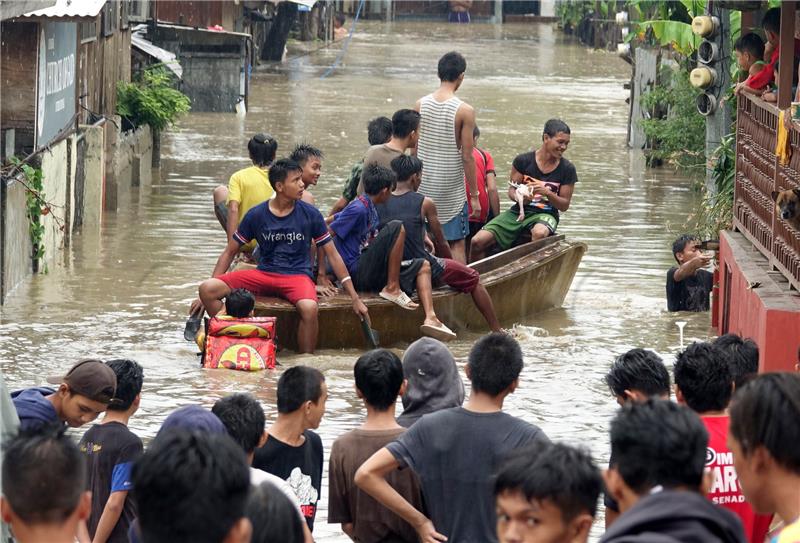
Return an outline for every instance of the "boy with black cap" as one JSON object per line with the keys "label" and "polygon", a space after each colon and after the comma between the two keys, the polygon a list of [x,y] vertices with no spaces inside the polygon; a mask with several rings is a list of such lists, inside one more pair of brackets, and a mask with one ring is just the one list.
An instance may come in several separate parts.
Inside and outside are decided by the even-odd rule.
{"label": "boy with black cap", "polygon": [[105,411],[116,390],[116,377],[113,370],[100,360],[87,359],[79,362],[73,366],[65,376],[56,376],[46,379],[49,383],[59,385],[57,389],[49,387],[36,387],[25,389],[12,393],[12,399],[20,420],[20,432],[39,432],[51,426],[66,425],[73,427],[79,427],[92,421],[101,413]]}

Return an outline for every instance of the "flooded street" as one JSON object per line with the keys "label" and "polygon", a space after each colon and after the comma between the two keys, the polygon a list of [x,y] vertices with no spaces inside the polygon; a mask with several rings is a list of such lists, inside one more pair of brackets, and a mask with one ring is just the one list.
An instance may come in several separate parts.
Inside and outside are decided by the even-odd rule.
{"label": "flooded street", "polygon": [[[243,121],[232,114],[190,114],[162,139],[162,170],[149,187],[134,189],[127,208],[106,215],[102,227],[75,237],[64,266],[51,266],[50,273],[26,281],[7,298],[0,323],[0,362],[10,390],[43,383],[46,375],[64,370],[80,357],[134,358],[146,368],[141,410],[131,421],[132,430],[148,442],[171,409],[189,403],[212,404],[218,397],[237,391],[253,393],[262,400],[269,420],[274,418],[276,374],[200,370],[194,346],[182,338],[184,315],[200,281],[209,276],[225,239],[212,213],[211,190],[247,164],[246,142],[254,132],[270,132],[279,142],[278,156],[285,156],[296,142],[310,142],[324,151],[323,175],[313,191],[319,207],[326,213],[340,194],[343,181],[367,148],[366,123],[377,115],[389,116],[437,87],[436,60],[452,48],[463,53],[469,66],[459,96],[475,107],[482,134],[480,145],[494,156],[502,195],[513,158],[538,143],[545,120],[560,116],[572,128],[572,142],[566,155],[576,166],[579,179],[570,210],[564,214],[558,231],[590,245],[563,308],[540,314],[516,326],[527,359],[520,388],[507,402],[508,411],[542,427],[551,438],[589,446],[602,464],[608,457],[607,423],[616,406],[601,378],[615,355],[634,347],[652,347],[671,363],[679,344],[675,316],[665,312],[664,275],[673,262],[669,247],[698,202],[690,181],[665,169],[645,170],[642,156],[625,148],[628,91],[622,86],[630,77],[630,67],[610,52],[593,51],[571,41],[549,25],[440,25],[432,23],[362,23],[341,65],[327,79],[319,78],[340,52],[338,46],[293,60],[280,70],[253,73],[249,112]],[[362,409],[353,391],[352,367],[359,351],[323,351],[313,356],[278,356],[282,364],[311,364],[325,371],[331,398],[320,431],[327,452],[336,436],[360,423]],[[315,530],[317,541],[348,541],[336,526],[326,524],[327,492],[324,488]],[[707,313],[688,317],[687,338],[708,338],[710,327]],[[450,344],[461,364],[476,336],[471,335]]]}

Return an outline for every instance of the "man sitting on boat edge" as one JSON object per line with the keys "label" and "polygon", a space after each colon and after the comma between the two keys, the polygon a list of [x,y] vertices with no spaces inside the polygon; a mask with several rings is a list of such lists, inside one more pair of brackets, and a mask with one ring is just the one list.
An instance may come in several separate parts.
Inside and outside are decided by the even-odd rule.
{"label": "man sitting on boat edge", "polygon": [[555,234],[561,213],[569,209],[577,177],[575,166],[563,156],[570,142],[570,127],[559,119],[550,119],[545,124],[540,147],[530,152],[520,154],[513,161],[510,179],[509,197],[512,201],[517,202],[515,184],[528,184],[532,191],[532,197],[524,197],[524,218],[519,220],[519,203],[514,204],[510,209],[502,212],[488,223],[471,239],[470,261],[483,259],[491,249],[497,246],[503,251],[512,247],[525,230],[529,230],[532,240],[542,239]]}
{"label": "man sitting on boat edge", "polygon": [[[274,163],[270,171],[269,181],[275,192],[275,198],[254,207],[247,213],[217,261],[212,277],[200,285],[199,294],[207,313],[212,317],[220,311],[223,299],[233,288],[245,288],[257,296],[274,295],[284,298],[294,305],[300,317],[298,336],[298,352],[311,354],[316,346],[318,331],[318,307],[310,257],[311,240],[324,249],[326,258],[336,276],[353,301],[353,310],[360,319],[368,318],[368,311],[353,287],[351,278],[327,230],[323,217],[317,209],[301,200],[304,188],[301,176],[302,168],[293,160],[283,159]],[[226,273],[240,247],[254,239],[259,243],[259,263],[257,269],[235,271]]]}
{"label": "man sitting on boat edge", "polygon": [[[450,248],[445,238],[433,200],[418,193],[423,167],[422,161],[415,156],[401,155],[391,161],[391,166],[398,177],[396,188],[386,202],[377,206],[381,228],[393,221],[401,221],[406,231],[403,259],[423,258],[430,263],[433,283],[446,284],[458,292],[470,294],[476,307],[485,319],[491,331],[498,332],[502,330],[496,315],[491,297],[485,287],[480,282],[480,275],[478,271],[452,258]],[[425,247],[426,222],[436,249],[436,256],[428,252]]]}
{"label": "man sitting on boat edge", "polygon": [[420,328],[421,333],[443,341],[455,339],[456,335],[438,319],[433,308],[430,264],[424,257],[404,260],[405,230],[401,221],[391,221],[378,233],[380,222],[376,205],[383,203],[389,198],[396,183],[396,174],[391,170],[375,164],[370,164],[365,167],[362,179],[365,192],[352,201],[337,215],[329,227],[335,243],[353,278],[356,288],[361,291],[378,292],[381,297],[408,310],[415,310],[419,306],[408,297],[416,289],[425,314],[424,321]]}

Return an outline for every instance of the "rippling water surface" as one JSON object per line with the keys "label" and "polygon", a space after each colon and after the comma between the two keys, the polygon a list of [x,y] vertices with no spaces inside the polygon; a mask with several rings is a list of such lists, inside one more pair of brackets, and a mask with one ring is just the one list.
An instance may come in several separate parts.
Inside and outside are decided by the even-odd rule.
{"label": "rippling water surface", "polygon": [[[9,295],[0,320],[0,362],[10,389],[44,383],[45,375],[63,370],[80,357],[131,357],[141,362],[147,371],[142,406],[130,426],[147,441],[154,436],[163,418],[177,406],[198,402],[210,406],[218,398],[234,391],[252,392],[262,401],[269,420],[274,419],[276,374],[200,370],[193,346],[182,340],[183,317],[200,281],[209,275],[225,241],[212,212],[210,191],[247,163],[246,141],[256,131],[268,131],[278,139],[281,156],[296,142],[308,141],[325,150],[323,176],[314,191],[319,206],[327,211],[338,196],[345,177],[367,147],[365,127],[369,119],[409,106],[437,86],[436,62],[443,53],[456,48],[468,58],[468,72],[459,95],[475,107],[482,134],[480,145],[494,155],[502,191],[514,156],[538,143],[544,121],[559,116],[572,127],[572,142],[566,156],[576,164],[579,179],[571,209],[563,215],[559,231],[590,245],[563,308],[537,315],[515,326],[527,360],[520,388],[507,402],[509,412],[541,426],[552,438],[589,446],[601,463],[608,459],[607,423],[616,406],[601,379],[614,356],[636,346],[652,347],[671,362],[678,347],[676,317],[665,311],[664,279],[672,260],[669,246],[698,200],[689,180],[665,170],[645,170],[641,156],[625,148],[629,66],[612,54],[589,50],[566,39],[549,25],[451,26],[428,23],[361,24],[341,66],[327,79],[319,78],[339,53],[336,48],[297,58],[281,69],[254,73],[249,113],[244,121],[231,114],[192,113],[163,137],[162,166],[151,186],[132,190],[129,207],[106,215],[102,226],[75,237],[64,266],[51,266],[50,274],[29,280]],[[353,392],[352,367],[359,350],[281,357],[282,364],[313,364],[326,374],[331,398],[320,431],[327,451],[337,435],[359,424],[363,411]],[[325,524],[328,492],[324,487],[315,533],[318,541],[347,541],[337,526]],[[687,338],[709,336],[708,315],[688,315]],[[450,344],[461,365],[477,336],[468,336]]]}

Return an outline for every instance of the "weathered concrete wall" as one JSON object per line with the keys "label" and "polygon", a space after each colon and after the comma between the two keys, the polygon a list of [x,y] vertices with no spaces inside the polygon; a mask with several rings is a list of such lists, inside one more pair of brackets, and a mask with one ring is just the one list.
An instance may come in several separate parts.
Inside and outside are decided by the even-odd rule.
{"label": "weathered concrete wall", "polygon": [[75,141],[76,136],[72,136],[52,146],[41,155],[41,166],[43,177],[43,188],[44,198],[50,205],[50,212],[44,215],[40,219],[45,228],[43,243],[45,255],[40,264],[40,271],[49,268],[60,254],[71,231],[74,207],[74,193],[72,189],[76,164]]}
{"label": "weathered concrete wall", "polygon": [[0,298],[4,298],[15,286],[31,273],[32,269],[31,260],[31,244],[28,229],[28,222],[26,214],[26,191],[22,184],[14,180],[2,183],[0,190],[2,194],[2,209],[0,209],[0,244],[0,261],[2,261],[2,275],[0,279]]}
{"label": "weathered concrete wall", "polygon": [[195,54],[181,56],[181,65],[183,69],[183,78],[181,90],[191,98],[192,111],[235,112],[235,106],[240,94],[240,70],[238,57]]}
{"label": "weathered concrete wall", "polygon": [[130,187],[147,186],[151,184],[152,174],[152,132],[149,126],[143,126],[134,131],[118,134],[112,147],[114,156],[111,160],[111,173],[106,175],[105,196],[105,209],[112,211],[126,207],[130,202],[131,192]]}
{"label": "weathered concrete wall", "polygon": [[[36,158],[43,173],[43,194],[50,207],[49,212],[40,218],[44,227],[44,258],[39,265],[39,272],[51,268],[62,261],[75,229],[88,225],[95,227],[101,225],[104,209],[116,210],[131,205],[132,195],[141,187],[152,183],[152,134],[149,127],[143,127],[132,132],[119,135],[111,122],[104,126],[82,127],[84,141],[79,144],[77,134],[55,144]],[[3,183],[0,210],[0,302],[18,284],[33,272],[31,256],[32,247],[26,214],[26,190],[20,182],[12,180]],[[114,141],[111,155],[103,150],[110,131]],[[79,147],[82,153],[80,169],[78,153]]]}
{"label": "weathered concrete wall", "polygon": [[86,150],[83,158],[84,164],[83,197],[83,210],[82,225],[87,226],[99,225],[102,219],[103,211],[105,172],[104,147],[104,128],[100,126],[94,127],[83,127],[86,144]]}

